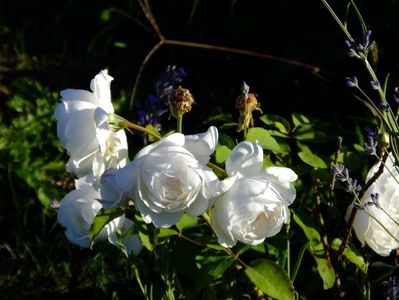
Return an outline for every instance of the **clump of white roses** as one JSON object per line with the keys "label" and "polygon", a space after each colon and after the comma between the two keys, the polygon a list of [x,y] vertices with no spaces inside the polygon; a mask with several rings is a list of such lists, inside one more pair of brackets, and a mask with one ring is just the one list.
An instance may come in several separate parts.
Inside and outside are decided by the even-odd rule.
{"label": "clump of white roses", "polygon": [[[97,213],[102,209],[126,208],[132,205],[146,223],[159,227],[166,228],[177,224],[185,213],[192,216],[210,215],[210,224],[222,246],[231,248],[238,241],[248,244],[255,245],[263,242],[265,238],[276,235],[290,218],[288,207],[295,200],[296,192],[293,183],[298,177],[291,169],[282,167],[263,167],[263,150],[259,143],[242,142],[235,147],[226,161],[226,178],[219,178],[209,166],[210,159],[216,148],[219,134],[216,127],[211,126],[206,132],[192,135],[173,133],[143,148],[137,153],[132,161],[128,160],[126,136],[123,129],[117,130],[112,122],[115,116],[111,101],[110,84],[112,79],[104,69],[91,82],[91,91],[69,89],[61,92],[61,101],[56,110],[57,130],[59,139],[70,157],[66,170],[77,175],[76,189],[67,194],[62,201],[58,213],[59,223],[66,228],[65,232],[69,241],[82,247],[89,247],[91,243],[106,239],[116,246],[124,245],[127,252],[136,254],[142,249],[137,235],[125,234],[134,226],[134,222],[123,214],[105,225],[97,235],[90,242],[90,230]],[[180,118],[186,111],[173,114]],[[135,129],[141,130],[142,126],[133,125]]]}
{"label": "clump of white roses", "polygon": [[388,256],[392,250],[399,248],[399,175],[398,168],[395,164],[393,155],[389,155],[386,163],[380,162],[371,168],[367,176],[367,182],[376,173],[383,163],[382,173],[371,185],[364,194],[358,206],[358,209],[353,222],[353,228],[355,233],[362,245],[367,244],[373,251],[382,256]]}

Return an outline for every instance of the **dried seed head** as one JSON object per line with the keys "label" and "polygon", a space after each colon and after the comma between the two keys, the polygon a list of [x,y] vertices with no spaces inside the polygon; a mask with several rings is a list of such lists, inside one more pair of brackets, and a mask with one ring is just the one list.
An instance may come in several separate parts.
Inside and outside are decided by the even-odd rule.
{"label": "dried seed head", "polygon": [[176,119],[178,116],[190,111],[192,109],[192,105],[196,102],[194,102],[194,98],[188,89],[183,88],[179,85],[177,88],[170,93],[168,97],[170,110],[172,114]]}
{"label": "dried seed head", "polygon": [[253,126],[253,119],[252,112],[256,110],[262,112],[261,107],[260,109],[260,104],[257,99],[257,95],[253,93],[242,93],[241,95],[237,97],[236,103],[236,107],[239,111],[239,124],[236,132],[240,132],[247,129],[251,126]]}

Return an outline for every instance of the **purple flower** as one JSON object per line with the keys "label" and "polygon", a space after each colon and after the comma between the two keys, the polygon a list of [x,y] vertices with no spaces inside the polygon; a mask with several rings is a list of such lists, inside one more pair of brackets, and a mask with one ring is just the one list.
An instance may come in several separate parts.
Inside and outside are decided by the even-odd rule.
{"label": "purple flower", "polygon": [[352,76],[354,77],[346,77],[345,80],[346,78],[346,83],[348,87],[358,87],[358,81],[356,76]]}

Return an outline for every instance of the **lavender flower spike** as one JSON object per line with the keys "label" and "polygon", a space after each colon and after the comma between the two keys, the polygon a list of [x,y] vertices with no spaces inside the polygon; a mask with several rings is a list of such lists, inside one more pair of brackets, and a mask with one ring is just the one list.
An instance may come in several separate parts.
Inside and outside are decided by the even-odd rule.
{"label": "lavender flower spike", "polygon": [[346,83],[348,87],[356,87],[357,89],[358,85],[358,81],[356,76],[352,76],[354,77],[346,77],[345,80],[346,78]]}

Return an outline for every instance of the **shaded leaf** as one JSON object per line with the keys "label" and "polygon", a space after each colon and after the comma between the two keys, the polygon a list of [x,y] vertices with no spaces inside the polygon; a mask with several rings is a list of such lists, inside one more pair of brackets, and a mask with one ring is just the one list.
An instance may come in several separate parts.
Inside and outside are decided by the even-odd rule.
{"label": "shaded leaf", "polygon": [[227,146],[229,149],[233,149],[234,148],[236,144],[230,136],[226,134],[219,132],[219,135],[218,144],[221,145]]}
{"label": "shaded leaf", "polygon": [[210,117],[203,123],[205,124],[211,122],[219,121],[229,123],[233,122],[233,118],[231,113],[222,113]]}
{"label": "shaded leaf", "polygon": [[322,278],[323,282],[324,289],[328,289],[333,287],[335,282],[335,272],[330,261],[326,257],[323,243],[321,242],[321,238],[319,233],[312,221],[308,216],[301,212],[298,211],[294,213],[293,220],[299,225],[304,232],[308,240],[310,241],[309,250],[311,254],[315,260],[317,265],[317,269],[321,278]]}
{"label": "shaded leaf", "polygon": [[277,115],[273,115],[273,114],[268,115],[264,114],[266,115],[262,115],[259,119],[266,124],[274,127],[278,129],[281,133],[287,134],[291,131],[289,122],[285,119]]}
{"label": "shaded leaf", "polygon": [[213,255],[214,251],[208,249],[198,254],[195,259],[197,267],[200,269],[197,275],[195,284],[197,290],[201,289],[207,286],[216,279],[222,276],[225,271],[231,266],[234,261],[232,257],[221,254],[214,254]]}

